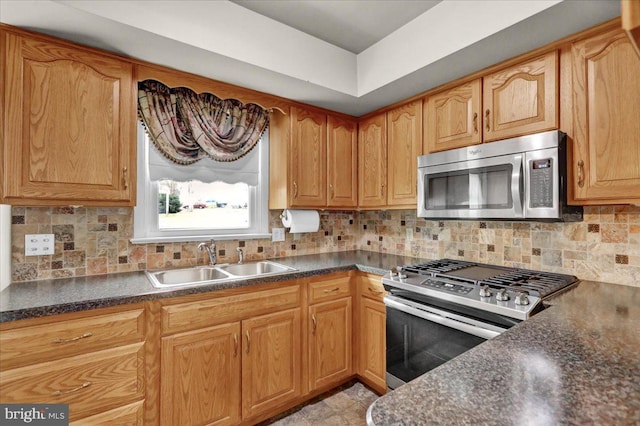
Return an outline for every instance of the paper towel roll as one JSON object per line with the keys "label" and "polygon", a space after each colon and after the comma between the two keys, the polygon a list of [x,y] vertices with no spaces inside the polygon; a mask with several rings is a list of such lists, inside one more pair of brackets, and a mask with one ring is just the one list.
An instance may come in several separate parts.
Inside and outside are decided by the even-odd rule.
{"label": "paper towel roll", "polygon": [[319,228],[319,224],[320,220],[318,211],[314,210],[293,210],[287,209],[283,211],[282,218],[282,223],[285,228],[290,228],[290,232],[293,233],[318,232]]}

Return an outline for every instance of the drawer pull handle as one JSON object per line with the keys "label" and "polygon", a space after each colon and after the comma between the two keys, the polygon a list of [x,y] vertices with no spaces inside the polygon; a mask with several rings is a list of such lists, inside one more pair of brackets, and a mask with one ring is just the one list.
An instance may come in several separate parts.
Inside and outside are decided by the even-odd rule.
{"label": "drawer pull handle", "polygon": [[247,344],[246,353],[249,354],[250,350],[250,334],[248,329],[245,334],[246,336]]}
{"label": "drawer pull handle", "polygon": [[85,382],[81,385],[75,388],[69,390],[63,391],[57,390],[53,392],[52,391],[52,396],[59,396],[76,392],[85,388],[89,387],[92,383],[90,381],[86,381],[88,382]]}
{"label": "drawer pull handle", "polygon": [[581,189],[584,185],[584,162],[583,160],[579,160],[577,164],[578,184],[578,185]]}
{"label": "drawer pull handle", "polygon": [[473,116],[473,123],[474,133],[478,133],[478,127],[477,122],[478,114],[476,111]]}
{"label": "drawer pull handle", "polygon": [[326,289],[323,291],[325,294],[330,293],[334,293],[339,291],[339,287],[337,287],[333,289]]}
{"label": "drawer pull handle", "polygon": [[60,344],[72,342],[87,338],[92,336],[92,333],[88,332],[87,332],[83,334],[82,335],[70,338],[57,338],[52,341],[52,343]]}
{"label": "drawer pull handle", "polygon": [[237,333],[234,333],[234,349],[233,356],[236,357],[237,357],[238,353],[238,337]]}
{"label": "drawer pull handle", "polygon": [[293,198],[297,198],[298,193],[298,189],[297,182],[295,181],[293,182],[294,190]]}
{"label": "drawer pull handle", "polygon": [[370,287],[368,287],[368,290],[372,293],[376,294],[380,294],[384,292],[383,290],[376,290]]}
{"label": "drawer pull handle", "polygon": [[485,119],[486,131],[489,132],[491,127],[490,124],[490,111],[488,108],[485,112]]}
{"label": "drawer pull handle", "polygon": [[313,316],[311,317],[313,325],[312,330],[312,334],[316,334],[317,325],[317,321],[315,317],[315,315],[311,315]]}

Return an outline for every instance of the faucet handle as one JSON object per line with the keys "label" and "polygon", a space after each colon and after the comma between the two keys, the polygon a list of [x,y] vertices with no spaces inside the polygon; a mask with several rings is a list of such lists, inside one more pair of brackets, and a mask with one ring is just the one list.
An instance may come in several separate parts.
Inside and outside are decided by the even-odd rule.
{"label": "faucet handle", "polygon": [[236,250],[238,253],[239,258],[238,263],[238,264],[242,264],[244,260],[244,253],[242,248],[241,247],[237,247]]}

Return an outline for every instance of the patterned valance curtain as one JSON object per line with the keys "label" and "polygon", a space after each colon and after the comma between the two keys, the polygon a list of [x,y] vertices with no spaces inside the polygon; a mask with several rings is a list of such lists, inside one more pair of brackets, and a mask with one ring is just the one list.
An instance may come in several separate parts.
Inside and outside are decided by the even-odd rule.
{"label": "patterned valance curtain", "polygon": [[253,149],[268,126],[269,122],[269,112],[256,104],[244,104],[234,99],[221,99],[212,94],[206,93],[198,94],[185,87],[170,88],[155,80],[146,80],[138,83],[138,112],[152,141],[165,157],[178,164],[187,165],[198,161],[207,156],[217,161],[226,162],[234,161],[244,156]]}

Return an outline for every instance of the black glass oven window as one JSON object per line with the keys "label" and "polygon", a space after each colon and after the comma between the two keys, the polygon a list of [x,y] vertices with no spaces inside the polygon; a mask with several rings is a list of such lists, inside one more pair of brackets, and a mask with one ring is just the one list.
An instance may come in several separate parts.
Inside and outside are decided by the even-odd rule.
{"label": "black glass oven window", "polygon": [[485,341],[485,339],[426,320],[413,316],[392,308],[387,308],[386,334],[387,344],[387,372],[404,381],[408,382],[446,362]]}
{"label": "black glass oven window", "polygon": [[512,164],[502,164],[495,166],[485,167],[448,172],[429,174],[424,175],[424,182],[427,193],[425,200],[425,208],[429,210],[470,209],[508,209],[513,207],[513,202],[511,194],[512,170]]}

